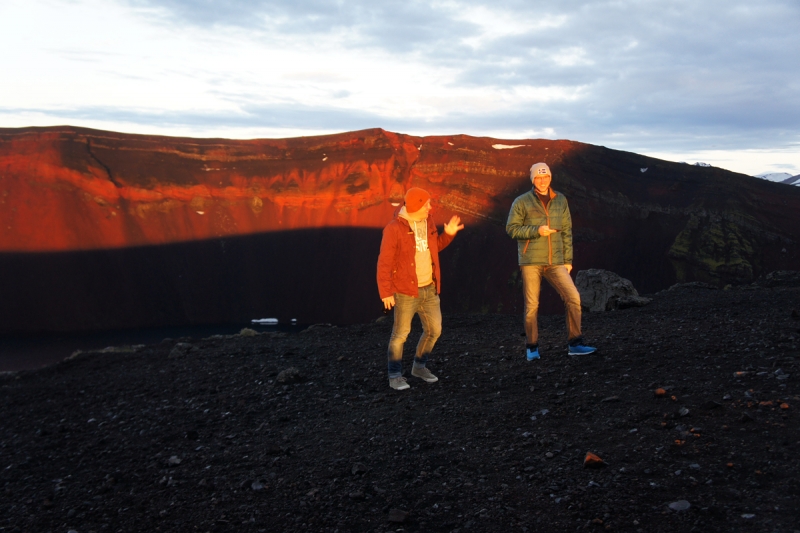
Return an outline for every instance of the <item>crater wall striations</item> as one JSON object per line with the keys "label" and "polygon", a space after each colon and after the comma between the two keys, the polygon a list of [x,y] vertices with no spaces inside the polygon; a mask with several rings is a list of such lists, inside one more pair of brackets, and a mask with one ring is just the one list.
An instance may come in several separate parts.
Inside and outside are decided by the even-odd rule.
{"label": "crater wall striations", "polygon": [[[372,319],[381,311],[373,274],[382,228],[393,215],[407,187],[423,187],[433,194],[434,219],[440,224],[457,213],[468,227],[442,255],[445,310],[519,313],[521,301],[514,243],[505,235],[504,224],[512,199],[529,189],[528,167],[545,160],[554,172],[553,188],[566,194],[573,214],[576,269],[605,268],[631,280],[641,293],[657,291],[677,281],[700,280],[719,284],[748,282],[771,270],[800,268],[800,189],[716,169],[669,162],[566,140],[502,140],[464,136],[415,137],[376,129],[316,137],[250,140],[174,138],[125,134],[66,127],[0,129],[0,296],[6,304],[0,314],[2,331],[60,330],[238,321],[264,316],[292,317],[301,321],[351,322]],[[556,312],[561,304],[548,292],[544,309]]]}

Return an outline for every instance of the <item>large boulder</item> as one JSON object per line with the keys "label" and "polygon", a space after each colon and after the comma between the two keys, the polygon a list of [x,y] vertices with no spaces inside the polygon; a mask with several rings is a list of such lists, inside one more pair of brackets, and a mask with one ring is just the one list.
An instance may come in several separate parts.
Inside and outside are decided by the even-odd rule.
{"label": "large boulder", "polygon": [[578,272],[576,278],[576,286],[580,294],[582,307],[592,312],[601,312],[610,310],[644,306],[651,302],[650,298],[641,297],[630,281],[610,271],[599,269],[589,269]]}

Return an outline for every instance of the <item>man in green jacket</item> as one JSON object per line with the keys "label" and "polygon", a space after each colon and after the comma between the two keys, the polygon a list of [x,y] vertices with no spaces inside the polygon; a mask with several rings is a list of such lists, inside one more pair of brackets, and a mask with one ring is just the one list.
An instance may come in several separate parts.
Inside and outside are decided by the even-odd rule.
{"label": "man in green jacket", "polygon": [[518,243],[518,259],[522,274],[525,308],[526,356],[528,361],[540,358],[538,346],[538,316],[539,298],[542,276],[550,283],[565,303],[568,334],[568,354],[573,355],[582,355],[594,353],[596,348],[584,345],[581,330],[581,311],[580,296],[570,276],[573,257],[571,217],[567,201],[563,194],[555,191],[550,187],[552,176],[548,164],[536,163],[531,168],[530,173],[533,189],[515,199],[510,210],[506,227],[507,234]]}

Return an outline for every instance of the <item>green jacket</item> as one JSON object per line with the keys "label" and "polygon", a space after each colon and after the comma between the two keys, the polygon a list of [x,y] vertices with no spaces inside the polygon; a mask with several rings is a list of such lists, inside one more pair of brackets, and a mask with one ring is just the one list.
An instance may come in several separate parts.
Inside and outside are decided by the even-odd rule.
{"label": "green jacket", "polygon": [[[573,258],[572,226],[571,217],[567,201],[564,195],[555,191],[551,188],[549,192],[551,198],[547,209],[532,190],[516,198],[511,207],[506,227],[507,234],[513,239],[517,240],[519,265],[553,265],[572,264]],[[537,232],[543,224],[560,231],[544,238]]]}

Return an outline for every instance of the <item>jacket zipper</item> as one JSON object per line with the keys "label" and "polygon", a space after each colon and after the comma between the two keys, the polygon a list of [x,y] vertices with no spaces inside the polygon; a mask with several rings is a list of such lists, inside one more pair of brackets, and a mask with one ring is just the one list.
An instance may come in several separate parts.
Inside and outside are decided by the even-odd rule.
{"label": "jacket zipper", "polygon": [[[552,246],[551,235],[547,235],[548,243],[548,264],[552,266]],[[547,225],[549,228],[550,222],[549,211],[547,207],[537,198],[534,192],[534,197],[536,201],[540,201],[545,212]],[[522,253],[525,254],[531,239],[528,239]]]}

